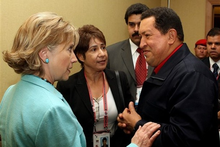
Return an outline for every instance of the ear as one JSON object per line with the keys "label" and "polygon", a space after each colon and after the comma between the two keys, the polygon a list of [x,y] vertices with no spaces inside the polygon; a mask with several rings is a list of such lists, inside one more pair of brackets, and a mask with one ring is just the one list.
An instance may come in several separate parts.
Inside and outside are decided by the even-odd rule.
{"label": "ear", "polygon": [[169,44],[173,44],[177,38],[177,31],[174,29],[170,29],[168,32],[168,42]]}
{"label": "ear", "polygon": [[77,53],[76,55],[81,62],[84,62],[85,59],[82,54]]}
{"label": "ear", "polygon": [[47,54],[48,50],[46,46],[45,48],[41,49],[39,53],[38,54],[40,58],[44,63],[47,57],[48,59]]}

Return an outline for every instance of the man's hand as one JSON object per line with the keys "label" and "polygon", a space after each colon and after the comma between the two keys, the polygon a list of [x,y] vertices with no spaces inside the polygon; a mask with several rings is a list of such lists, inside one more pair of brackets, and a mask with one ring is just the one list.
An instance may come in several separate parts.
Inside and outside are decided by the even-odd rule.
{"label": "man's hand", "polygon": [[124,113],[120,113],[117,118],[118,124],[119,127],[122,128],[125,133],[129,134],[133,131],[136,124],[140,119],[141,121],[141,118],[139,114],[137,114],[136,110],[135,112],[134,103],[132,102],[129,103],[129,108],[125,108],[123,112]]}

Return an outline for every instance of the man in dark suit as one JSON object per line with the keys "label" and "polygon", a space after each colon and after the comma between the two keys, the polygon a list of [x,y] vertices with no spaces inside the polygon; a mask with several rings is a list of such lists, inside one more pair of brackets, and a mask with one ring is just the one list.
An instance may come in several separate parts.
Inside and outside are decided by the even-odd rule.
{"label": "man in dark suit", "polygon": [[[206,37],[207,41],[207,48],[209,56],[210,57],[205,58],[202,60],[207,66],[214,74],[215,75],[216,73],[216,79],[218,82],[219,89],[218,100],[219,109],[218,114],[218,125],[220,130],[220,80],[219,76],[220,68],[219,69],[220,65],[220,28],[212,28],[208,33]],[[216,66],[216,71],[215,69]]]}
{"label": "man in dark suit", "polygon": [[[127,10],[125,14],[125,21],[128,27],[129,39],[116,43],[107,47],[108,54],[109,58],[107,68],[109,68],[113,70],[117,70],[124,71],[126,74],[129,82],[130,88],[130,92],[135,99],[136,96],[136,105],[138,102],[139,97],[142,87],[143,82],[141,85],[137,85],[136,79],[135,70],[135,65],[139,54],[136,50],[139,46],[140,42],[139,27],[141,19],[141,15],[145,10],[150,9],[145,5],[140,3],[136,3],[136,4],[131,5]],[[153,68],[147,65],[146,64],[146,68],[148,68],[147,74],[145,79],[150,76],[153,70]]]}
{"label": "man in dark suit", "polygon": [[[217,122],[218,99],[218,87],[215,78],[208,68],[198,59],[192,54],[184,41],[184,35],[180,18],[172,9],[164,7],[157,7],[145,11],[142,14],[139,32],[142,38],[141,39],[140,46],[143,50],[148,64],[155,68],[152,74],[144,83],[140,98],[138,107],[136,111],[131,101],[128,107],[118,116],[118,126],[124,129],[124,132],[129,133],[138,129],[138,127],[150,122],[154,122],[160,124],[160,134],[153,142],[152,147],[213,147],[219,147],[219,136]],[[147,135],[146,140],[151,139],[151,135]],[[215,42],[216,45],[220,43]]]}

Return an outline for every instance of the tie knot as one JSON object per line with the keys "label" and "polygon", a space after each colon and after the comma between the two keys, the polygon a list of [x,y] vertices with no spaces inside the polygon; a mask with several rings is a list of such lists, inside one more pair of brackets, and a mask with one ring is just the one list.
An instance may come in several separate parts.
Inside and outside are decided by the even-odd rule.
{"label": "tie knot", "polygon": [[215,63],[211,66],[215,69],[218,69],[220,67]]}
{"label": "tie knot", "polygon": [[136,51],[140,54],[144,53],[142,52],[144,51],[140,48],[136,48],[138,49]]}

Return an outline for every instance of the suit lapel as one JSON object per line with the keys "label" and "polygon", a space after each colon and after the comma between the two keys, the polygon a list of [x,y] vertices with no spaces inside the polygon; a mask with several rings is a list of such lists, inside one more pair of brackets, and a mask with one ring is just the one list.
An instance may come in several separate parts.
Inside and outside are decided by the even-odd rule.
{"label": "suit lapel", "polygon": [[[79,74],[79,79],[78,77],[77,84],[75,86],[76,89],[78,94],[80,97],[80,99],[85,106],[88,111],[89,111],[92,116],[95,114],[93,114],[92,105],[90,99],[88,90],[85,77],[84,76],[84,70],[81,70]],[[79,106],[77,107],[81,107],[83,106]]]}
{"label": "suit lapel", "polygon": [[119,94],[119,89],[117,83],[116,77],[114,72],[110,72],[110,70],[106,69],[105,72],[106,76],[109,86],[111,89],[114,100],[117,108],[118,112],[122,112],[123,111],[122,107],[123,108],[122,102]]}
{"label": "suit lapel", "polygon": [[121,51],[122,49],[121,56],[123,61],[129,72],[134,80],[136,80],[135,75],[133,62],[132,57],[131,51],[130,47],[129,40],[126,40],[126,43],[122,46]]}

